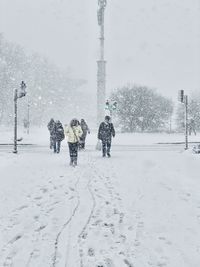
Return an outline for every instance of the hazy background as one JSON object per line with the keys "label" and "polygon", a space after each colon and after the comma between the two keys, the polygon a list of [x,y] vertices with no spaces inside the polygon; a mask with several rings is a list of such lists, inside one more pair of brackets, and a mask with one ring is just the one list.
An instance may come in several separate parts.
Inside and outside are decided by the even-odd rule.
{"label": "hazy background", "polygon": [[[200,0],[142,0],[138,1],[128,0],[107,0],[107,5],[105,13],[105,55],[107,62],[107,93],[119,86],[133,82],[155,88],[164,95],[175,98],[179,89],[184,89],[189,92],[200,88]],[[16,42],[25,47],[27,51],[35,51],[47,56],[60,67],[70,72],[71,77],[80,78],[89,80],[85,90],[96,93],[96,62],[99,50],[98,46],[99,28],[97,24],[97,0],[0,0],[0,30],[8,40]]]}

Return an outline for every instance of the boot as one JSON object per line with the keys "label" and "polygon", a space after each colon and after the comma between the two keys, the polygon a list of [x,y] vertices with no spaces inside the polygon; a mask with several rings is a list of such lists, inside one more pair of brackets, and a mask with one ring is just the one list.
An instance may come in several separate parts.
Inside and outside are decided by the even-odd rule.
{"label": "boot", "polygon": [[70,164],[68,165],[73,166],[73,158],[70,158]]}
{"label": "boot", "polygon": [[77,158],[78,157],[74,158],[74,166],[77,166]]}

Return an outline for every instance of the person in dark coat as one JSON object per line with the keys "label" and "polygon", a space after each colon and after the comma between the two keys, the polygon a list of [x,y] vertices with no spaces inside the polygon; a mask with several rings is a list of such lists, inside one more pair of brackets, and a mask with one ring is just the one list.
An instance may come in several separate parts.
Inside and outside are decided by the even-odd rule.
{"label": "person in dark coat", "polygon": [[109,157],[111,156],[110,153],[112,137],[115,137],[115,130],[112,122],[110,116],[105,116],[105,121],[100,124],[98,132],[98,140],[99,138],[102,142],[102,156],[105,157],[107,155]]}
{"label": "person in dark coat", "polygon": [[64,138],[65,137],[64,133],[64,129],[60,121],[58,119],[56,122],[55,120],[54,126],[52,130],[52,135],[53,143],[54,153],[58,153],[60,152],[60,148],[61,142]]}
{"label": "person in dark coat", "polygon": [[85,149],[85,142],[87,134],[87,133],[90,134],[90,131],[88,126],[84,119],[81,119],[80,125],[83,132],[82,136],[80,137],[79,146],[80,149]]}
{"label": "person in dark coat", "polygon": [[51,118],[47,126],[48,129],[50,134],[50,149],[54,148],[53,147],[53,130],[55,122],[53,118]]}

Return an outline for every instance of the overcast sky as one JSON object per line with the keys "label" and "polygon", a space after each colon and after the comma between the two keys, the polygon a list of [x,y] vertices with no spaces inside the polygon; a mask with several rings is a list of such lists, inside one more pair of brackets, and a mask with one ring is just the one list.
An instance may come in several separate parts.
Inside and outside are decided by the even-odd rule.
{"label": "overcast sky", "polygon": [[[200,0],[107,0],[107,5],[105,13],[105,55],[107,62],[107,91],[128,83],[135,83],[149,86],[155,88],[164,95],[176,97],[178,89],[184,89],[188,92],[200,89]],[[99,45],[98,41],[99,33],[96,14],[97,8],[97,0],[0,0],[0,30],[7,39],[21,44],[29,51],[36,51],[48,57],[62,68],[70,70],[74,77],[88,79],[88,90],[96,90],[96,60],[98,59]]]}

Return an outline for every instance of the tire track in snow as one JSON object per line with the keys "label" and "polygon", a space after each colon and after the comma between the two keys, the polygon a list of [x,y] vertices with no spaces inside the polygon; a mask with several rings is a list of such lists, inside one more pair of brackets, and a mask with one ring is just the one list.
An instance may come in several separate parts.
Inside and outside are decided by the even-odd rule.
{"label": "tire track in snow", "polygon": [[[13,266],[13,259],[17,252],[15,251],[9,251],[8,255],[6,256],[4,261],[3,262],[3,266],[5,267],[9,266]],[[22,238],[23,235],[22,234],[18,234],[13,238],[12,238],[2,250],[3,251],[7,248],[6,252],[7,250],[11,250],[11,248],[13,245],[15,243]]]}
{"label": "tire track in snow", "polygon": [[[41,239],[44,235],[44,232],[42,235],[42,231],[47,227],[47,224],[42,223],[39,221],[39,217],[41,216],[36,215],[38,216],[34,216],[36,223],[39,224],[36,228],[35,226],[34,232],[32,235],[32,240],[35,239],[32,242],[33,246],[29,255],[26,265],[26,267],[29,267],[34,257],[39,255],[40,254],[40,250],[38,248],[38,244]],[[39,192],[40,190],[43,194],[49,191],[49,194],[48,197],[52,197],[52,190],[55,190],[60,185],[56,183],[58,182],[57,180],[55,184],[51,178],[49,181],[48,179],[48,184],[45,184],[39,186]],[[56,205],[60,203],[59,201],[55,201],[53,202],[48,204],[48,205],[44,210],[44,205],[39,205],[40,209],[39,215],[40,213],[41,215],[44,211],[45,210],[46,211],[45,216],[51,212],[53,209],[54,211],[55,205]],[[33,200],[39,201],[43,199],[43,196],[37,194],[37,195],[33,197]],[[49,190],[48,185],[49,184],[52,186],[51,190]],[[63,175],[60,175],[59,178],[63,177]],[[64,189],[65,193],[67,192]],[[48,210],[45,209],[49,208],[48,209]]]}
{"label": "tire track in snow", "polygon": [[74,217],[79,207],[80,203],[80,196],[77,190],[77,186],[78,186],[80,179],[80,175],[77,179],[77,182],[75,184],[75,191],[77,195],[77,203],[72,213],[72,214],[62,227],[60,231],[58,232],[54,245],[54,255],[52,261],[52,267],[56,267],[58,254],[58,250],[59,240],[62,234],[66,227],[67,227]]}
{"label": "tire track in snow", "polygon": [[[88,228],[89,224],[94,213],[95,208],[96,206],[96,202],[92,188],[92,184],[91,186],[93,175],[94,161],[87,153],[87,164],[89,164],[89,168],[86,168],[86,171],[83,173],[79,173],[79,180],[81,176],[82,180],[85,177],[87,179],[89,175],[89,180],[86,187],[91,197],[93,203],[92,206],[91,210],[90,210],[88,218],[81,231],[78,235],[79,254],[80,260],[80,266],[83,267],[83,250],[82,246],[81,241],[85,240],[87,237],[86,229]],[[65,267],[67,267],[67,263],[66,262]],[[80,200],[80,194],[79,196],[79,202]],[[79,203],[80,205],[80,202]]]}
{"label": "tire track in snow", "polygon": [[[78,237],[79,249],[80,262],[80,266],[83,267],[83,249],[81,243],[82,239],[86,239],[87,237],[86,233],[86,229],[87,229],[90,223],[92,217],[94,213],[96,205],[96,201],[93,193],[91,184],[93,176],[91,175],[89,180],[87,184],[87,187],[92,199],[93,203],[92,208],[90,212],[89,216],[87,220]],[[90,164],[90,171],[92,171],[93,164]]]}

